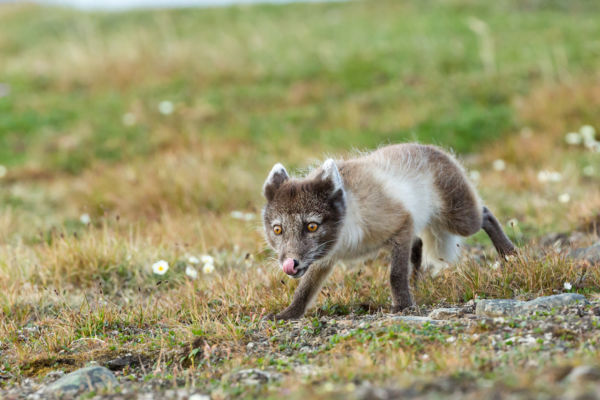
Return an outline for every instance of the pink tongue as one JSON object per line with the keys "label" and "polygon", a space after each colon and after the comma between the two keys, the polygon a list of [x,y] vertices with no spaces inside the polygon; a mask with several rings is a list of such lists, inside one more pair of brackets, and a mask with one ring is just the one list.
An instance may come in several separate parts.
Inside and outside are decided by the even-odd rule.
{"label": "pink tongue", "polygon": [[292,275],[296,273],[296,271],[294,267],[294,260],[290,258],[287,258],[283,263],[282,268],[285,273],[289,275]]}

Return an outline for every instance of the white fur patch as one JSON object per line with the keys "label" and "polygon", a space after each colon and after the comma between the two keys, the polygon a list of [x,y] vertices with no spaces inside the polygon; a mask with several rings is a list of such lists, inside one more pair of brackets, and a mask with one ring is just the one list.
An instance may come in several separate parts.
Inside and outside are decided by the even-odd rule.
{"label": "white fur patch", "polygon": [[334,253],[338,251],[343,253],[350,252],[360,246],[364,237],[364,232],[362,228],[364,225],[358,204],[356,204],[356,200],[346,192],[346,212],[339,235]]}
{"label": "white fur patch", "polygon": [[382,185],[384,192],[393,199],[403,205],[411,215],[413,222],[415,235],[418,235],[429,223],[432,216],[438,211],[440,201],[434,186],[433,179],[430,172],[422,172],[416,173],[412,171],[409,173],[396,168],[388,168],[384,169],[376,169],[373,173],[378,182]]}
{"label": "white fur patch", "polygon": [[335,190],[343,189],[343,181],[338,169],[337,165],[333,159],[327,159],[323,164],[322,168],[324,172],[323,177],[325,179],[330,179],[333,183]]}

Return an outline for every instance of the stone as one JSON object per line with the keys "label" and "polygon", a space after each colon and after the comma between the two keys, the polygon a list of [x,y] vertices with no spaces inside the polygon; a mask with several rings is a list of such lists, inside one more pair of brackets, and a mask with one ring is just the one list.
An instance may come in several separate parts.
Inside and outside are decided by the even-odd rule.
{"label": "stone", "polygon": [[134,366],[139,364],[139,359],[137,359],[131,354],[126,354],[125,356],[108,361],[106,364],[109,369],[113,371],[118,371],[123,369],[128,366]]}
{"label": "stone", "polygon": [[434,325],[441,325],[447,322],[440,320],[436,320],[429,317],[417,316],[394,316],[389,319],[393,321],[402,322],[411,325],[423,325],[427,323]]}
{"label": "stone", "polygon": [[570,373],[565,377],[566,381],[573,383],[580,383],[590,381],[600,381],[600,368],[593,366],[589,366],[579,366],[572,369]]}
{"label": "stone", "polygon": [[508,299],[489,299],[481,300],[476,303],[476,315],[490,317],[505,317],[525,315],[537,311],[548,311],[570,305],[580,303],[584,304],[587,303],[585,296],[573,293],[563,293],[563,294],[541,297],[535,299],[527,302],[523,301]]}
{"label": "stone", "polygon": [[464,313],[462,309],[458,308],[440,308],[434,310],[429,314],[429,318],[436,320],[445,320],[453,318],[457,318],[461,317]]}
{"label": "stone", "polygon": [[111,371],[106,368],[98,366],[91,366],[74,371],[68,374],[46,387],[43,391],[43,395],[57,395],[68,394],[72,395],[90,391],[117,387],[119,383]]}
{"label": "stone", "polygon": [[241,370],[231,375],[230,380],[233,382],[237,382],[241,383],[245,385],[250,385],[254,386],[258,385],[265,384],[271,381],[275,381],[281,379],[281,375],[277,373],[265,371],[257,369],[244,369],[246,370]]}
{"label": "stone", "polygon": [[189,396],[189,400],[211,400],[210,397],[210,396],[202,394],[191,394],[193,395]]}
{"label": "stone", "polygon": [[584,260],[589,262],[593,265],[600,264],[600,242],[588,247],[574,249],[568,253],[569,257],[576,260]]}
{"label": "stone", "polygon": [[481,300],[476,303],[476,315],[481,316],[494,317],[514,315],[518,315],[520,312],[522,306],[525,302],[517,300],[507,299],[487,299],[485,300]]}

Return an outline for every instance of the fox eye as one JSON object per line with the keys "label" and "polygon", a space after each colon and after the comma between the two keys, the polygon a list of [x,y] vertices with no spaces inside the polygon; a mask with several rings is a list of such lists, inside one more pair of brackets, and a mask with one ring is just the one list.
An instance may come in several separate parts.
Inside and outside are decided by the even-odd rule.
{"label": "fox eye", "polygon": [[273,228],[273,233],[274,231],[275,235],[281,235],[283,231],[281,226],[279,225],[275,225]]}
{"label": "fox eye", "polygon": [[314,223],[309,223],[307,226],[308,231],[310,232],[314,232],[318,229],[319,225],[318,224],[313,222]]}

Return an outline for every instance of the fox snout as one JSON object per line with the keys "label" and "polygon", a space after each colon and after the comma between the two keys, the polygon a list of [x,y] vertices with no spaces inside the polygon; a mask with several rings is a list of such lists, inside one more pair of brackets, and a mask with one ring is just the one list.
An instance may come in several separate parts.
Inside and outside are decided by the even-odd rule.
{"label": "fox snout", "polygon": [[283,271],[287,274],[292,276],[296,274],[298,272],[296,268],[298,267],[299,263],[299,261],[295,259],[290,258],[286,258],[282,265],[282,267]]}

